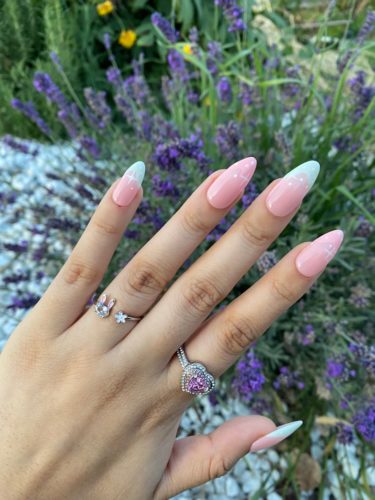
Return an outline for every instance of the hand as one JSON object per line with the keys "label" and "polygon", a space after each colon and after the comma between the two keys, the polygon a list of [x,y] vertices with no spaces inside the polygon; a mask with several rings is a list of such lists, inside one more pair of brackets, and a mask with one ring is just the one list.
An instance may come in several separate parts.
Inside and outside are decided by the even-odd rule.
{"label": "hand", "polygon": [[[244,454],[278,442],[292,432],[300,423],[275,431],[275,423],[262,416],[239,417],[223,425],[208,436],[195,436],[176,440],[180,417],[194,398],[179,387],[182,368],[174,352],[182,344],[189,360],[202,362],[216,379],[270,326],[275,319],[306,292],[339,248],[343,233],[337,230],[295,248],[261,279],[224,309],[208,318],[211,311],[230,291],[290,221],[318,174],[319,164],[308,162],[270,185],[219,240],[165,291],[176,272],[206,236],[240,198],[255,169],[256,159],[248,158],[223,171],[217,171],[205,180],[161,230],[144,246],[106,288],[107,299],[118,299],[108,316],[100,319],[93,308],[85,306],[102,279],[113,254],[142,197],[143,163],[136,163],[108,190],[71,255],[39,302],[14,331],[0,358],[0,441],[0,488],[3,500],[34,499],[164,499],[223,474]],[[132,316],[145,316],[138,322],[115,323],[115,314],[121,310]]]}

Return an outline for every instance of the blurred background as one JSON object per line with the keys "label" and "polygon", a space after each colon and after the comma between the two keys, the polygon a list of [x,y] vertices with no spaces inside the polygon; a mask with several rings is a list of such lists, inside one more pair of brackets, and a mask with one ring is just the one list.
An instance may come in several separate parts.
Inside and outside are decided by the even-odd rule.
{"label": "blurred background", "polygon": [[0,285],[1,307],[0,348],[4,345],[16,325],[39,298],[66,259],[105,190],[134,160],[146,161],[145,197],[109,268],[103,287],[168,219],[208,174],[250,154],[258,158],[258,168],[242,199],[184,265],[177,276],[220,237],[269,182],[311,158],[321,162],[320,177],[291,224],[218,308],[223,307],[271,268],[292,247],[338,226],[346,232],[343,248],[316,285],[258,341],[220,381],[216,391],[194,403],[182,418],[179,435],[207,432],[234,415],[260,413],[271,416],[278,424],[303,418],[305,426],[277,448],[243,458],[228,475],[178,497],[200,499],[369,499],[375,497],[375,430],[374,237],[375,9],[371,1],[331,0],[153,0],[114,1],[74,0],[0,0]]}

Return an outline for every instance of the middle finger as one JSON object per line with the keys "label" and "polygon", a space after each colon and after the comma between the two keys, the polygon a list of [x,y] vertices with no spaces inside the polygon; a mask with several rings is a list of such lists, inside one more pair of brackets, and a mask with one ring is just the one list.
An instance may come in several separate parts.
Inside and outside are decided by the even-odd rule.
{"label": "middle finger", "polygon": [[[286,226],[297,211],[303,198],[312,186],[319,172],[319,164],[313,160],[303,164],[288,173],[283,179],[274,181],[251,205],[228,231],[173,284],[140,324],[138,334],[132,339],[134,348],[144,355],[145,343],[154,360],[159,359],[162,368],[174,354],[178,346],[183,344],[200,325],[216,305],[225,298],[235,285]],[[120,344],[118,349],[128,349]]]}

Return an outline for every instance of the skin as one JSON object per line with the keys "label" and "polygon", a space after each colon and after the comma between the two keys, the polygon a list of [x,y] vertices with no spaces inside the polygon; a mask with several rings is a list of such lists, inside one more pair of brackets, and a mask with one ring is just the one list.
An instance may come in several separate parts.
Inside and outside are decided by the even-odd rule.
{"label": "skin", "polygon": [[180,390],[181,367],[175,354],[178,345],[184,343],[188,359],[202,362],[215,377],[219,377],[270,325],[274,320],[308,290],[316,277],[306,278],[297,271],[294,259],[307,243],[295,248],[261,279],[224,309],[208,318],[213,308],[222,300],[276,238],[293,216],[277,217],[268,212],[265,201],[267,194],[276,181],[267,188],[224,235],[177,280],[168,287],[177,270],[211,230],[231,208],[215,209],[207,202],[206,191],[222,171],[217,171],[205,180],[167,223],[134,257],[104,291],[118,300],[113,310],[124,310],[132,316],[145,316],[141,321],[117,325],[113,318],[99,319],[91,308],[85,310],[85,305],[102,280],[110,260],[142,198],[142,188],[129,207],[118,207],[111,198],[118,179],[108,190],[72,253],[42,298],[19,325],[6,345],[0,359],[0,488],[3,500],[118,499],[166,499],[186,489],[223,475],[247,452],[254,441],[275,429],[275,423],[262,416],[239,417],[224,424],[209,435],[175,440],[180,418],[194,397]]}

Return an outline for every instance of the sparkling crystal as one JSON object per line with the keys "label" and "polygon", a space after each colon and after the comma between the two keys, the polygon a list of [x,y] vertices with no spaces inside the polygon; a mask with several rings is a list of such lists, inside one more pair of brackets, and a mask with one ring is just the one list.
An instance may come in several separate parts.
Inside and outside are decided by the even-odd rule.
{"label": "sparkling crystal", "polygon": [[102,318],[108,316],[109,312],[109,311],[108,307],[104,304],[102,303],[98,303],[95,307],[96,312],[99,317]]}
{"label": "sparkling crystal", "polygon": [[120,311],[115,314],[115,316],[116,322],[120,324],[121,323],[125,323],[126,321],[127,315],[121,311]]}
{"label": "sparkling crystal", "polygon": [[193,374],[189,380],[187,385],[187,389],[192,393],[197,394],[204,392],[209,388],[209,382],[204,375],[198,374]]}

